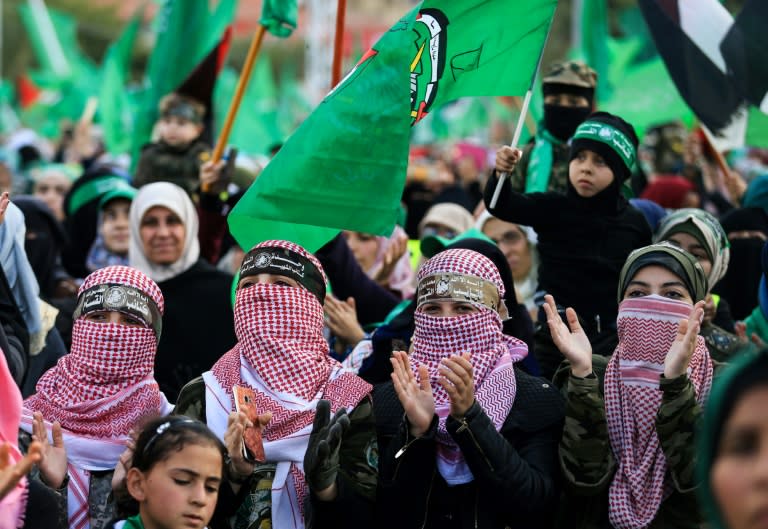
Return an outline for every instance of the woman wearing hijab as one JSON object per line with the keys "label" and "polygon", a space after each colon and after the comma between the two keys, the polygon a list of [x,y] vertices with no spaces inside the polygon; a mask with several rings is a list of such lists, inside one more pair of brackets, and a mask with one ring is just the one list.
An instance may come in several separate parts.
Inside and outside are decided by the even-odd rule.
{"label": "woman wearing hijab", "polygon": [[502,300],[506,292],[497,269],[488,258],[472,250],[452,249],[435,254],[419,271],[414,333],[410,357],[401,351],[394,353],[392,382],[378,386],[373,394],[380,442],[378,517],[381,527],[490,528],[522,528],[551,527],[551,516],[558,499],[557,445],[562,431],[562,398],[550,385],[513,367],[528,352],[524,342],[502,334],[502,320],[507,314]]}
{"label": "woman wearing hijab", "polygon": [[[362,527],[371,525],[370,513],[376,488],[376,438],[369,393],[372,387],[331,358],[323,334],[323,304],[327,283],[320,261],[300,247],[287,241],[265,241],[246,254],[242,265],[235,304],[235,330],[239,341],[211,369],[185,386],[179,397],[175,412],[202,420],[225,441],[231,460],[228,469],[229,484],[221,491],[219,512],[231,505],[234,517],[233,526],[254,529],[271,526],[276,529],[303,528],[312,520],[315,527]],[[262,431],[265,462],[259,463],[243,458],[243,430],[252,425],[243,413],[235,413],[233,385],[252,389]],[[226,527],[215,517],[211,527]]]}
{"label": "woman wearing hijab", "polygon": [[172,409],[153,377],[154,358],[162,325],[163,297],[157,285],[140,271],[127,267],[115,266],[102,269],[88,276],[80,289],[74,316],[72,351],[64,357],[38,381],[35,394],[25,401],[21,423],[20,444],[26,448],[33,439],[43,444],[44,458],[34,476],[59,494],[65,503],[69,527],[76,529],[102,529],[115,514],[110,498],[112,472],[130,439],[131,431],[149,416],[167,413]]}
{"label": "woman wearing hijab", "polygon": [[654,237],[655,242],[668,241],[683,249],[695,257],[701,266],[708,280],[709,290],[705,299],[704,316],[700,334],[704,337],[711,356],[716,362],[724,362],[747,347],[751,347],[741,341],[735,333],[734,323],[726,300],[711,292],[713,288],[726,273],[729,265],[730,255],[730,245],[722,226],[711,214],[699,209],[682,209],[668,215],[661,223]]}
{"label": "woman wearing hijab", "polygon": [[155,369],[155,375],[162,390],[171,400],[175,400],[183,385],[211,367],[221,354],[235,344],[230,296],[232,277],[201,259],[198,238],[198,218],[194,206],[184,190],[169,182],[156,182],[142,187],[131,204],[129,258],[130,265],[144,272],[158,284],[163,294],[167,308],[164,323],[165,330],[158,346]]}
{"label": "woman wearing hijab", "polygon": [[572,307],[566,310],[568,325],[558,315],[554,300],[548,295],[545,310],[555,343],[571,364],[566,384],[566,426],[560,446],[560,459],[568,493],[560,512],[570,527],[657,528],[699,528],[701,523],[695,495],[696,482],[694,474],[695,450],[693,435],[701,407],[710,392],[714,368],[703,338],[698,335],[707,288],[707,279],[699,263],[688,253],[665,241],[631,252],[622,270],[618,289],[619,309],[617,323],[619,342],[607,365],[602,390],[590,344]]}
{"label": "woman wearing hijab", "polygon": [[535,231],[529,227],[507,222],[495,217],[485,210],[477,220],[475,227],[480,230],[497,244],[506,257],[514,279],[514,287],[517,296],[526,307],[532,318],[536,318],[538,314],[538,307],[535,302],[535,295],[538,288],[538,273],[539,259],[537,249],[537,236]]}
{"label": "woman wearing hijab", "polygon": [[702,485],[699,489],[700,502],[707,516],[708,526],[714,529],[743,529],[763,527],[768,505],[768,490],[765,486],[768,475],[768,454],[765,449],[768,438],[768,415],[764,412],[768,404],[768,349],[757,354],[741,356],[719,374],[703,414],[702,426],[697,436],[697,475]]}

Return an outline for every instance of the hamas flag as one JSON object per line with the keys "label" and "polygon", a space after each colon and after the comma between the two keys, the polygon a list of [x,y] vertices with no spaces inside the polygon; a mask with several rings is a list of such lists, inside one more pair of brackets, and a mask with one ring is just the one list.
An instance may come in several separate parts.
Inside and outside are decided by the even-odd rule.
{"label": "hamas flag", "polygon": [[[556,7],[556,0],[508,0],[491,2],[480,0],[425,1],[391,27],[291,136],[229,215],[230,231],[244,250],[267,239],[287,239],[314,251],[343,229],[390,235],[398,213],[405,178],[411,127],[440,105],[464,96],[511,96],[524,94],[528,89]],[[515,18],[508,17],[514,8]]]}

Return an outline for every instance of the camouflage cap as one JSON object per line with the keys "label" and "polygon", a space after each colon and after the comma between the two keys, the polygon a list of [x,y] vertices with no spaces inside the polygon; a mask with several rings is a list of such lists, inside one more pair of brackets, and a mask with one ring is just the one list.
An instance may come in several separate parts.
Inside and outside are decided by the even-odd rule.
{"label": "camouflage cap", "polygon": [[544,76],[542,80],[542,84],[557,84],[570,85],[594,89],[597,81],[597,74],[594,70],[584,63],[580,61],[564,61],[551,64],[548,71]]}

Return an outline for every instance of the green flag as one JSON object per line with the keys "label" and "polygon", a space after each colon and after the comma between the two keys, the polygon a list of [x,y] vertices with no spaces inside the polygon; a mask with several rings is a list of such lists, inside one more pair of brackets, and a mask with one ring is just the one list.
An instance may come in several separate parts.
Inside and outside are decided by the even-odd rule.
{"label": "green flag", "polygon": [[118,39],[107,49],[102,68],[102,79],[99,91],[99,118],[103,130],[105,143],[108,151],[113,154],[120,154],[130,151],[133,126],[134,109],[131,104],[130,98],[125,89],[127,75],[133,48],[141,23],[142,13],[138,13],[127,25]]}
{"label": "green flag", "polygon": [[583,61],[598,73],[597,100],[605,99],[611,95],[611,87],[608,78],[608,72],[610,60],[608,43],[612,40],[609,33],[608,24],[606,0],[582,0],[580,13],[575,14],[579,17],[578,34],[578,48],[572,51],[573,58]]}
{"label": "green flag", "polygon": [[[522,95],[529,88],[557,1],[553,0],[502,1],[458,0],[447,2],[428,0],[403,17],[386,33],[292,135],[229,215],[230,230],[242,247],[248,249],[260,241],[275,238],[291,240],[314,252],[343,228],[389,236],[397,217],[406,174],[410,128],[437,106],[464,96]],[[507,16],[514,3],[514,22]]]}
{"label": "green flag", "polygon": [[297,4],[296,0],[263,0],[262,11],[260,22],[269,32],[278,37],[288,37],[297,26]]}

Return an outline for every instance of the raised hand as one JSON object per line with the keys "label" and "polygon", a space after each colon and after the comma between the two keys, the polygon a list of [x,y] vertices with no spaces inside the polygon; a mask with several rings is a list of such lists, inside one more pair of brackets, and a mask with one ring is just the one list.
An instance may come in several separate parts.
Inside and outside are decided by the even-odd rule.
{"label": "raised hand", "polygon": [[309,487],[315,492],[320,500],[329,501],[335,499],[337,492],[335,485],[339,467],[339,452],[344,432],[349,428],[350,420],[344,408],[339,408],[332,418],[330,414],[331,404],[328,400],[321,399],[317,406],[313,426],[304,460],[304,469]]}
{"label": "raised hand", "polygon": [[404,233],[400,233],[392,238],[389,245],[386,249],[385,253],[383,257],[382,264],[374,274],[374,280],[386,287],[390,277],[400,259],[407,251],[408,236]]}
{"label": "raised hand", "polygon": [[522,156],[522,151],[519,149],[510,147],[505,145],[499,148],[496,153],[495,169],[499,172],[512,172]]}
{"label": "raised hand", "polygon": [[3,222],[9,205],[10,204],[9,193],[6,191],[0,194],[0,224]]}
{"label": "raised hand", "polygon": [[701,320],[703,316],[704,306],[704,301],[699,301],[694,306],[688,319],[682,319],[679,324],[676,336],[666,356],[665,361],[664,376],[668,379],[676,378],[686,372],[691,358],[695,349]]}
{"label": "raised hand", "polygon": [[55,489],[59,489],[62,485],[67,475],[67,460],[66,451],[64,446],[62,429],[60,423],[57,421],[52,424],[52,443],[49,442],[48,433],[41,413],[35,412],[33,415],[33,440],[40,443],[42,458],[38,465],[43,479],[47,485]]}
{"label": "raised hand", "polygon": [[410,424],[410,433],[415,437],[419,437],[425,434],[429,428],[435,413],[435,404],[429,380],[429,375],[426,366],[422,365],[418,366],[419,378],[418,384],[410,366],[408,355],[403,351],[394,351],[391,360],[393,367],[392,378],[395,390]]}
{"label": "raised hand", "polygon": [[578,320],[576,312],[570,307],[566,309],[567,325],[561,320],[554,298],[550,295],[546,295],[543,307],[546,315],[548,324],[553,341],[560,351],[570,362],[572,374],[578,377],[584,377],[592,373],[592,349],[588,338]]}
{"label": "raised hand", "polygon": [[121,455],[115,468],[111,482],[112,489],[116,490],[121,484],[131,466],[133,456],[133,452],[135,448],[135,441],[132,437],[128,442],[126,449]]}
{"label": "raised hand", "polygon": [[461,355],[452,355],[448,358],[442,360],[439,368],[440,376],[439,382],[448,394],[451,402],[450,409],[450,413],[455,419],[461,420],[475,401],[474,389],[473,368],[470,360],[471,356],[469,352]]}
{"label": "raised hand", "polygon": [[356,311],[356,307],[354,298],[350,297],[345,301],[340,300],[329,294],[325,298],[324,309],[326,316],[326,323],[333,334],[344,341],[347,345],[355,345],[365,338],[365,333],[358,321]]}
{"label": "raised hand", "polygon": [[27,453],[18,461],[12,465],[10,463],[10,455],[11,445],[7,443],[0,444],[0,500],[13,490],[22,478],[29,473],[34,464],[38,463],[42,458],[42,448],[39,442],[32,442],[29,447]]}

